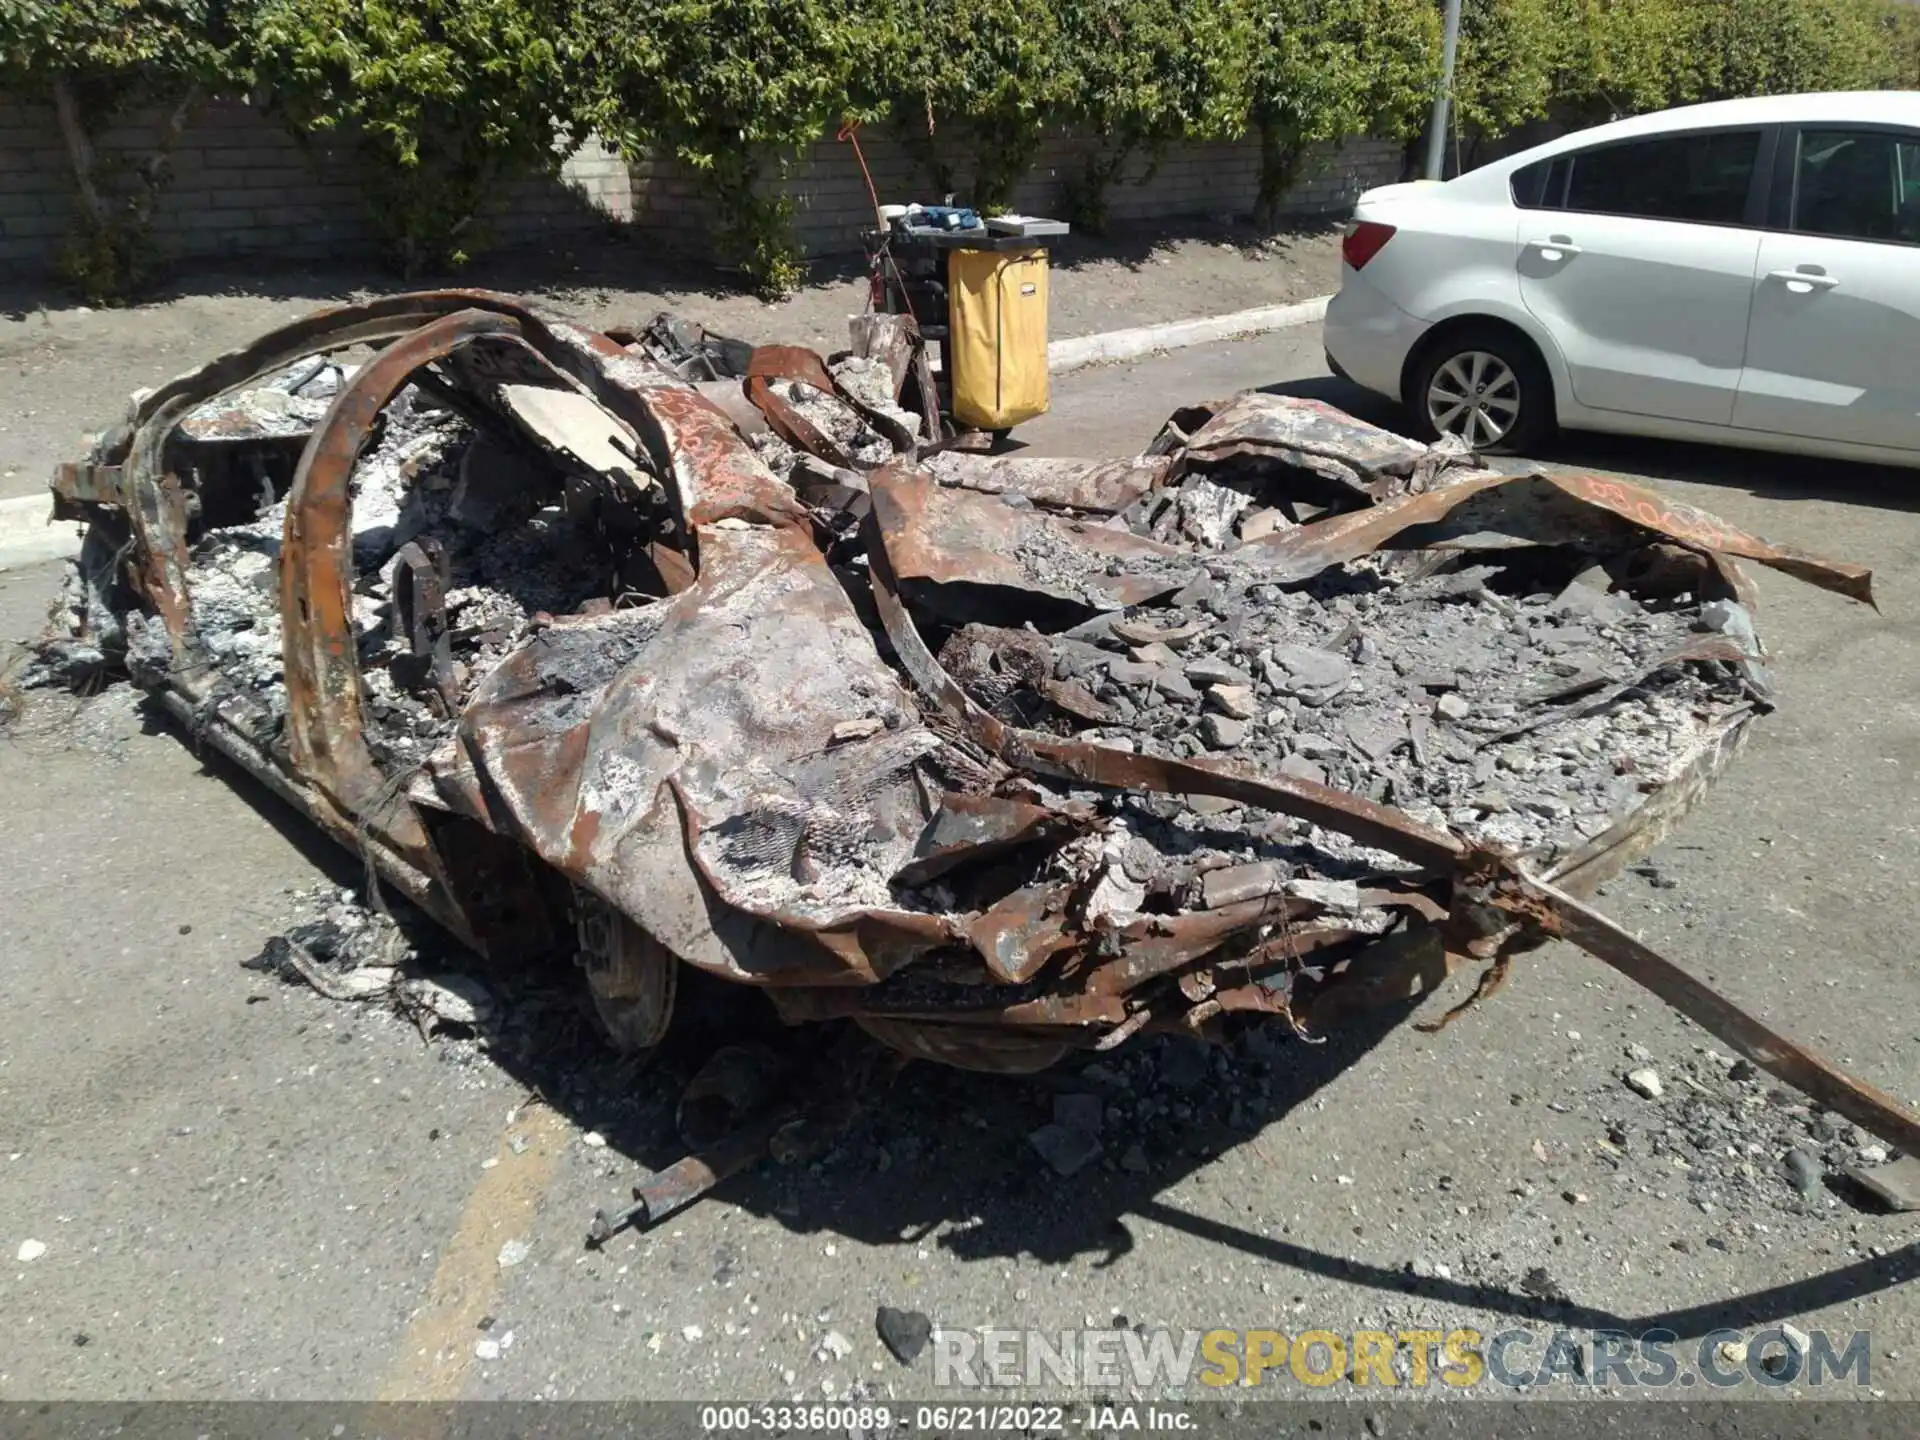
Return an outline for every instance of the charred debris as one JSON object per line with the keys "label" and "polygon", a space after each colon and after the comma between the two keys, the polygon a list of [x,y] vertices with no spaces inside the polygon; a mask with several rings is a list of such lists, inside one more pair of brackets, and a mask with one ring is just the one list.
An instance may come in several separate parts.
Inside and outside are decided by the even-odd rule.
{"label": "charred debris", "polygon": [[[661,1042],[684,966],[761,990],[789,1025],[846,1018],[896,1053],[976,1069],[1023,1072],[1154,1029],[1219,1040],[1253,1024],[1313,1035],[1351,1012],[1424,993],[1467,964],[1483,999],[1525,950],[1565,937],[1659,994],[1765,1069],[1909,1153],[1920,1152],[1920,1120],[1742,1012],[1595,913],[1582,898],[1660,841],[1726,766],[1769,701],[1745,560],[1869,602],[1868,573],[1771,544],[1704,513],[1620,481],[1558,471],[1492,472],[1459,448],[1421,446],[1315,402],[1255,393],[1177,411],[1142,455],[1084,462],[962,453],[941,429],[926,357],[905,320],[864,316],[846,356],[738,344],[665,315],[638,332],[596,334],[494,293],[409,294],[318,313],[149,393],[54,482],[57,512],[91,526],[39,664],[42,680],[120,673],[366,861],[382,885],[497,962],[572,953],[613,1040],[637,1051]],[[662,1214],[767,1147],[798,1112],[773,1112],[673,1170],[635,1212]],[[300,949],[275,961],[352,991],[351,968]]]}

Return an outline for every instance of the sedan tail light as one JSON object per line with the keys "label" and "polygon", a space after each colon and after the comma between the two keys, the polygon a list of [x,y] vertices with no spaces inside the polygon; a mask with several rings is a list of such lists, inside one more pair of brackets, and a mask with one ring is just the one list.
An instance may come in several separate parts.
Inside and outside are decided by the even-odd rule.
{"label": "sedan tail light", "polygon": [[1342,244],[1343,261],[1356,270],[1361,270],[1395,234],[1395,226],[1369,221],[1355,221],[1347,227]]}

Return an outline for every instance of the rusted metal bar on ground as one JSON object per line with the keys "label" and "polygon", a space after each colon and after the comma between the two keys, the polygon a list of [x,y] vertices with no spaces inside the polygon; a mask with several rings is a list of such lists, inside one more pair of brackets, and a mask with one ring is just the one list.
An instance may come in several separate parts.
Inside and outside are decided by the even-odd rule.
{"label": "rusted metal bar on ground", "polygon": [[587,1237],[590,1243],[598,1246],[629,1225],[651,1225],[688,1206],[722,1182],[756,1163],[765,1156],[777,1131],[798,1118],[794,1110],[782,1110],[742,1129],[703,1151],[686,1156],[665,1169],[649,1175],[633,1187],[633,1204],[612,1213],[597,1209]]}

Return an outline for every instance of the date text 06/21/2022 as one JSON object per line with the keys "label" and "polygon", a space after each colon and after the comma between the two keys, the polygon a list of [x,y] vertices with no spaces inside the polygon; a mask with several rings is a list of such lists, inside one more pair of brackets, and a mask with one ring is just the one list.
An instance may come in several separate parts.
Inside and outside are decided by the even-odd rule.
{"label": "date text 06/21/2022", "polygon": [[1081,1405],[964,1403],[905,1406],[812,1404],[710,1405],[700,1407],[700,1429],[713,1434],[752,1433],[783,1434],[813,1432],[840,1435],[851,1433],[882,1434],[897,1430],[942,1435],[981,1434],[1015,1434],[1027,1436],[1076,1430],[1085,1432],[1150,1431],[1172,1433],[1194,1430],[1197,1417],[1179,1406],[1135,1403]]}

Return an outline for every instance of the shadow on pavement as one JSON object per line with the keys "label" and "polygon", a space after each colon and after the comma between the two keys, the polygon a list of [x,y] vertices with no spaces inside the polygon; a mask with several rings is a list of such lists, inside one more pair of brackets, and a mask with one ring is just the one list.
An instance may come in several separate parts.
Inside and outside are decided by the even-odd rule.
{"label": "shadow on pavement", "polygon": [[1420,1278],[1258,1234],[1149,1199],[1137,1207],[1139,1216],[1205,1241],[1236,1249],[1254,1258],[1367,1288],[1395,1291],[1447,1304],[1544,1321],[1570,1328],[1625,1331],[1636,1335],[1648,1330],[1669,1329],[1681,1340],[1696,1339],[1722,1329],[1752,1329],[1813,1310],[1855,1302],[1920,1276],[1920,1242],[1881,1257],[1741,1295],[1680,1308],[1636,1315],[1519,1292],[1479,1282]]}
{"label": "shadow on pavement", "polygon": [[[1378,1010],[1310,1045],[1269,1026],[1229,1048],[1208,1050],[1175,1036],[1146,1036],[1103,1056],[1080,1056],[1036,1077],[980,1075],[914,1062],[871,1090],[853,1121],[826,1153],[794,1166],[765,1161],[717,1187],[704,1203],[732,1204],[801,1235],[836,1234],[877,1248],[934,1243],[964,1263],[1030,1257],[1054,1266],[1089,1257],[1096,1268],[1110,1267],[1137,1249],[1141,1224],[1173,1230],[1289,1271],[1377,1291],[1566,1327],[1640,1332],[1663,1327],[1688,1340],[1725,1328],[1753,1328],[1813,1310],[1851,1303],[1920,1276],[1920,1245],[1750,1293],[1648,1314],[1629,1314],[1512,1284],[1422,1277],[1197,1213],[1163,1197],[1242,1146],[1259,1162],[1263,1213],[1283,1215],[1327,1202],[1302,1162],[1266,1131],[1358,1064],[1412,1016],[1412,1006]],[[832,1042],[817,1032],[778,1031],[755,995],[721,981],[683,988],[686,1010],[652,1069],[642,1072],[610,1054],[587,1029],[565,1021],[494,1052],[505,1069],[640,1165],[657,1170],[686,1153],[675,1131],[672,1098],[715,1046],[753,1035],[800,1049]],[[1101,1158],[1067,1178],[1054,1173],[1029,1144],[1027,1135],[1050,1120],[1057,1095],[1098,1094],[1106,1107]]]}

